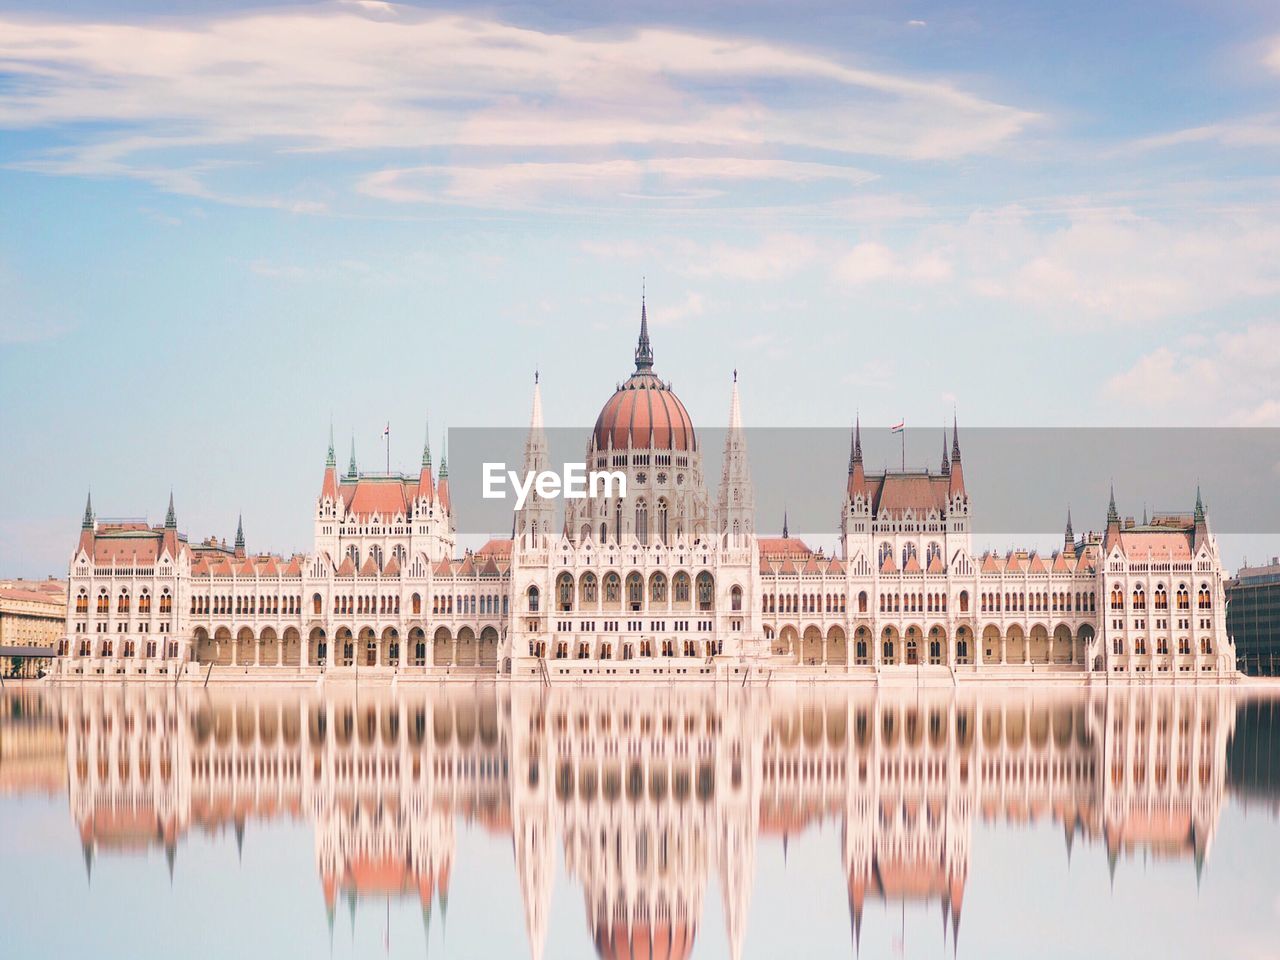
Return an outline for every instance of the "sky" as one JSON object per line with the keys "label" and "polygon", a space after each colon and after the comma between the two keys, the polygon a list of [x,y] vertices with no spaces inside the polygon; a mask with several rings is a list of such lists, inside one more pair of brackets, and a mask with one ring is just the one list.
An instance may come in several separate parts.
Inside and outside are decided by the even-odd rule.
{"label": "sky", "polygon": [[[588,426],[630,364],[644,282],[659,374],[671,380],[697,424],[723,425],[735,368],[747,424],[766,427],[896,423],[985,426],[1280,426],[1280,176],[1280,8],[1269,2],[847,2],[445,4],[173,2],[50,0],[38,6],[0,1],[0,455],[9,494],[0,508],[0,576],[63,574],[90,488],[99,515],[162,518],[170,489],[190,536],[231,536],[242,513],[250,549],[306,550],[331,421],[342,456],[354,436],[362,467],[383,468],[382,426],[391,422],[391,467],[415,468],[428,418],[437,445],[448,427],[524,425],[536,368],[550,425]],[[1142,490],[1117,490],[1122,512],[1140,513]],[[1280,552],[1275,535],[1250,542],[1252,556]],[[1098,527],[1105,502],[1076,507]]]}

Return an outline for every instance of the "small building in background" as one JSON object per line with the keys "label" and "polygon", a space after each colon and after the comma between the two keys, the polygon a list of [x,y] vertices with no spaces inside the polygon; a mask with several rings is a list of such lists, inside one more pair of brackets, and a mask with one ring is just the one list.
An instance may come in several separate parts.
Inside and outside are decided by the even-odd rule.
{"label": "small building in background", "polygon": [[1280,557],[1272,557],[1270,563],[1260,566],[1244,566],[1226,585],[1228,634],[1234,638],[1239,669],[1250,675],[1280,676]]}
{"label": "small building in background", "polygon": [[0,673],[6,676],[38,677],[42,669],[47,669],[55,653],[58,640],[65,630],[67,614],[67,581],[50,578],[46,580],[0,580]]}

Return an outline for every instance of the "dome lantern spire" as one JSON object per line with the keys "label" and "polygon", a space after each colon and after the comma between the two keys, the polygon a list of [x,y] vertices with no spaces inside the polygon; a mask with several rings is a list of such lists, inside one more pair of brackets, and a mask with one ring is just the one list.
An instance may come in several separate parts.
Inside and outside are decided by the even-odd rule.
{"label": "dome lantern spire", "polygon": [[636,367],[636,373],[644,373],[651,372],[653,365],[653,355],[648,330],[646,300],[642,285],[642,307],[640,333],[634,356]]}

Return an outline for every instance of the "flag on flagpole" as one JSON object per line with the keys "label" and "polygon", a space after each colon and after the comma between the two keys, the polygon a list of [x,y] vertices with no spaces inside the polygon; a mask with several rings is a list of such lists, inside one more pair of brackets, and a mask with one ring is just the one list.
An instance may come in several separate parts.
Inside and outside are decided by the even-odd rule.
{"label": "flag on flagpole", "polygon": [[389,423],[388,421],[385,427],[383,435],[384,439],[389,437]]}
{"label": "flag on flagpole", "polygon": [[905,420],[901,420],[896,424],[891,427],[891,432],[896,434],[904,432],[905,426]]}

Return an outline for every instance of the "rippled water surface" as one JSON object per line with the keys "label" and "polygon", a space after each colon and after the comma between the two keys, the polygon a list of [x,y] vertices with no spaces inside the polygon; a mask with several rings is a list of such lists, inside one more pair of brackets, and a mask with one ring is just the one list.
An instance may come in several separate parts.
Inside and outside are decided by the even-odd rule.
{"label": "rippled water surface", "polygon": [[127,689],[9,690],[0,697],[0,906],[5,956],[174,956],[626,957],[877,957],[1280,956],[1280,705],[1234,692],[850,692],[803,688],[561,688],[456,686],[307,695],[272,691]]}

